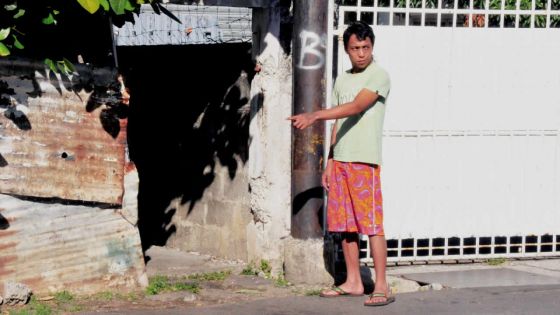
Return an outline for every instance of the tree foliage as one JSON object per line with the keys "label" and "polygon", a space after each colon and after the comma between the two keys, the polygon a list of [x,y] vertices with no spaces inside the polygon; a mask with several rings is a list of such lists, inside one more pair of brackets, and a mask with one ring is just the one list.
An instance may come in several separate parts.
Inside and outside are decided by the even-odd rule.
{"label": "tree foliage", "polygon": [[[150,4],[156,12],[166,14],[177,21],[174,16],[161,5],[161,0],[39,0],[7,0],[0,4],[0,57],[21,53],[25,48],[29,39],[29,34],[41,30],[50,29],[58,27],[60,20],[69,15],[64,12],[74,12],[78,10],[83,10],[93,16],[101,15],[117,23],[121,23],[125,20],[130,20],[131,16],[138,13],[142,4]],[[71,71],[68,59],[55,62],[45,61],[50,68]],[[81,24],[91,23],[91,20],[84,19]]]}

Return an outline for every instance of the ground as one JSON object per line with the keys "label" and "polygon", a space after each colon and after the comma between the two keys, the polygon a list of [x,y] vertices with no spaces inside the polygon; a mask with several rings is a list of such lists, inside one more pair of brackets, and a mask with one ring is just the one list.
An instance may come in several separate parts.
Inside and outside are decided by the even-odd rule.
{"label": "ground", "polygon": [[238,261],[219,260],[207,255],[202,255],[195,253],[184,253],[176,250],[160,248],[151,248],[146,254],[148,258],[147,268],[150,284],[146,289],[124,293],[110,290],[87,296],[80,296],[67,292],[57,292],[51,295],[35,296],[29,304],[23,307],[13,307],[3,306],[1,314],[28,315],[35,314],[39,315],[85,312],[129,310],[158,310],[195,307],[234,303],[241,303],[263,299],[295,296],[318,295],[320,288],[312,286],[294,286],[280,277],[275,278],[270,275],[270,267],[266,261],[253,262],[249,264]]}

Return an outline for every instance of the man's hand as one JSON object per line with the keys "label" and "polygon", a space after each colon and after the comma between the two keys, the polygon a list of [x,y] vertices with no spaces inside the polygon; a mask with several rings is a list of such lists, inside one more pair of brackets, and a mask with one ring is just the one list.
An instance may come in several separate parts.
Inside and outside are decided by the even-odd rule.
{"label": "man's hand", "polygon": [[305,113],[293,116],[292,116],[286,119],[293,121],[293,126],[298,129],[304,129],[308,127],[317,121],[317,117],[315,113]]}
{"label": "man's hand", "polygon": [[332,161],[330,158],[327,162],[327,165],[322,175],[322,185],[328,192],[329,188],[329,184],[331,180],[332,170]]}

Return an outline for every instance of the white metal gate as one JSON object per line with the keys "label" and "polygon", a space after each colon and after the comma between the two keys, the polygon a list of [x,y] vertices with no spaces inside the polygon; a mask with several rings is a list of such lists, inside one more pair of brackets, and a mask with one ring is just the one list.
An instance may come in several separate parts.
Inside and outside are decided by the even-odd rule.
{"label": "white metal gate", "polygon": [[[338,21],[332,34],[339,37],[336,73],[351,67],[343,48],[341,35],[349,21],[360,19],[373,26],[376,37],[374,59],[390,73],[392,89],[387,108],[384,137],[384,161],[382,176],[389,261],[472,259],[500,257],[560,256],[560,27],[560,0],[350,0],[342,2],[337,11]],[[365,246],[362,254],[365,261],[371,261]]]}

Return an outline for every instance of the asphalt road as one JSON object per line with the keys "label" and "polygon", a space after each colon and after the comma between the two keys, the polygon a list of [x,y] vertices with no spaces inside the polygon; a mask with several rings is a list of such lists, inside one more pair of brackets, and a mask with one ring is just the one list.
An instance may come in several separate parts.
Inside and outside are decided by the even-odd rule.
{"label": "asphalt road", "polygon": [[456,315],[465,314],[529,314],[533,315],[546,314],[560,314],[560,285],[541,285],[533,286],[488,287],[482,288],[450,289],[438,291],[417,292],[397,295],[396,303],[382,307],[363,307],[364,297],[354,297],[322,298],[314,296],[310,297],[301,296],[284,298],[259,300],[243,304],[231,304],[208,307],[193,307],[177,309],[142,310],[122,310],[110,314],[128,314],[132,315],[157,314],[166,314],[237,315],[265,314],[270,315],[297,314],[314,315],[337,314],[377,314],[381,315],[398,314],[452,314]]}

